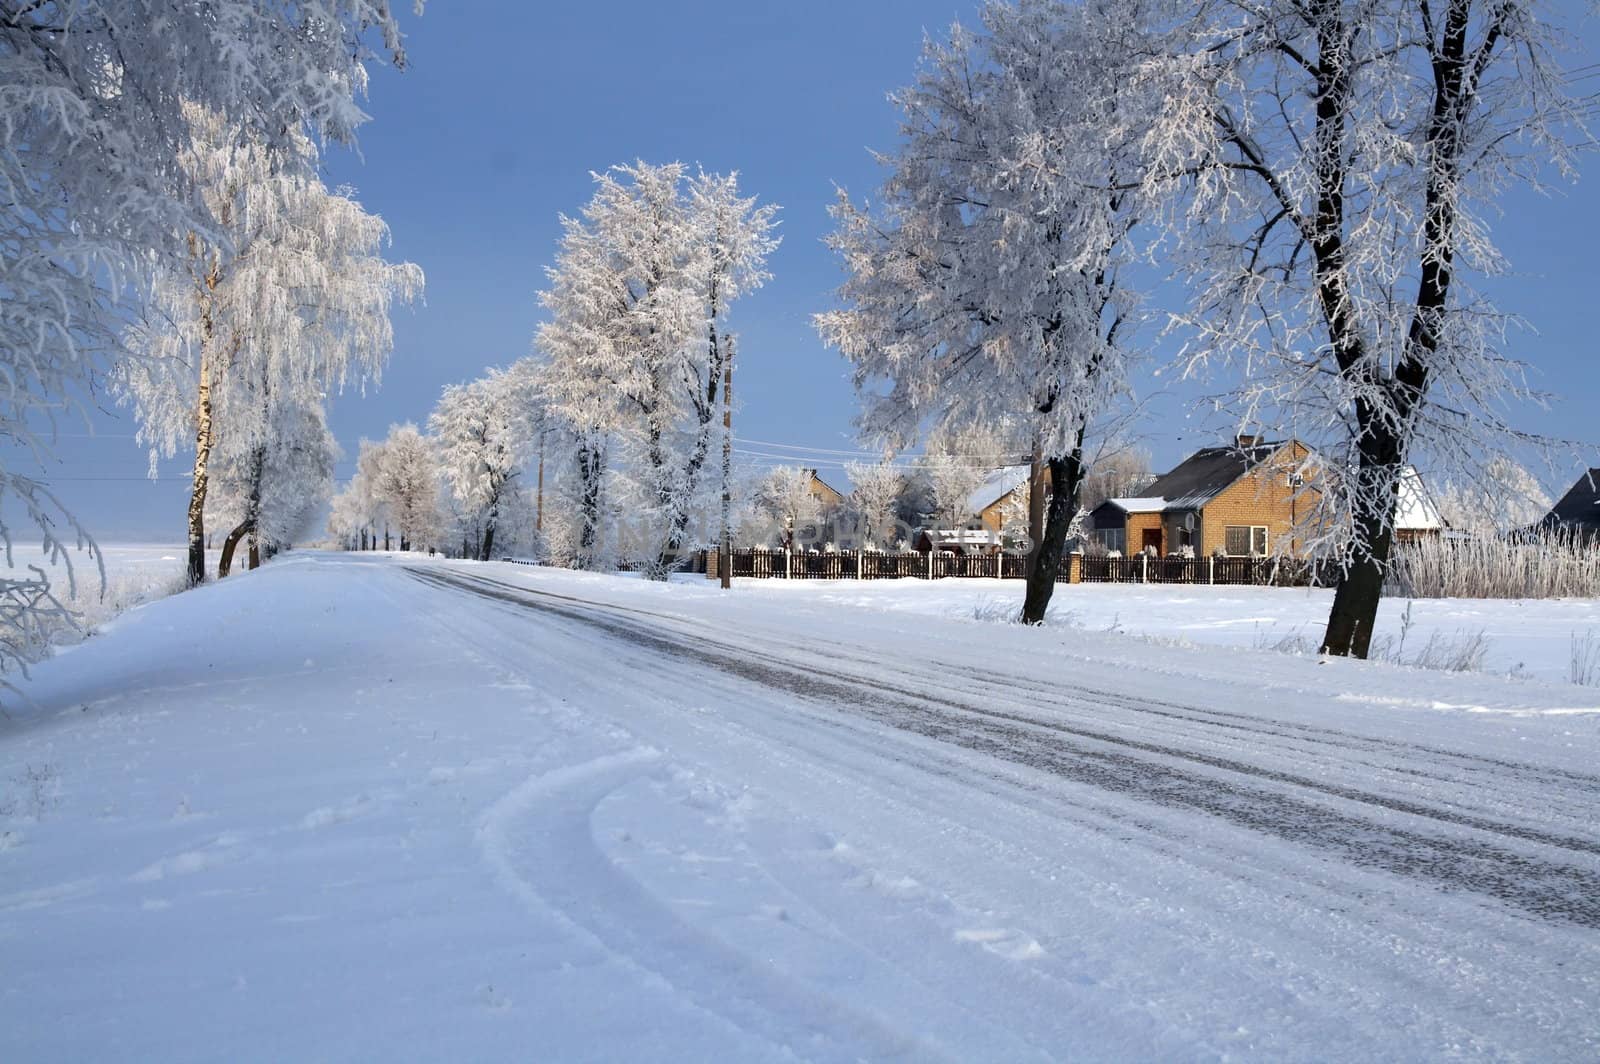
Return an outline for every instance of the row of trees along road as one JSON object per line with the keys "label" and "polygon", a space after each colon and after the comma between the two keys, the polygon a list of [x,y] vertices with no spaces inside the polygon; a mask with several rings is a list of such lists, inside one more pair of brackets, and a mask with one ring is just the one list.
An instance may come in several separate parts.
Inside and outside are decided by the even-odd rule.
{"label": "row of trees along road", "polygon": [[847,271],[838,309],[818,316],[818,330],[854,364],[868,435],[903,446],[927,425],[1009,424],[1033,441],[1056,486],[1021,619],[1042,620],[1083,473],[1083,442],[1125,393],[1141,305],[1130,279],[1167,271],[1182,282],[1183,304],[1163,308],[1183,342],[1182,372],[1233,371],[1232,409],[1242,423],[1270,426],[1312,442],[1324,465],[1304,508],[1314,550],[1343,564],[1322,646],[1330,653],[1366,656],[1392,542],[1398,487],[1404,466],[1422,456],[1455,483],[1484,483],[1487,463],[1515,434],[1504,419],[1508,402],[1529,396],[1521,365],[1503,351],[1509,321],[1469,281],[1504,269],[1483,218],[1507,188],[1571,173],[1575,151],[1591,142],[1555,58],[1562,31],[1528,0],[1320,0],[1283,3],[1021,0],[984,6],[981,27],[929,45],[915,84],[894,96],[904,119],[875,208],[840,197],[832,242]]}
{"label": "row of trees along road", "polygon": [[[200,249],[227,244],[227,222],[215,214],[216,199],[198,193],[190,166],[205,132],[192,118],[205,114],[288,172],[310,165],[300,140],[349,144],[365,116],[358,102],[366,87],[365,64],[374,57],[405,66],[400,30],[388,0],[213,0],[204,4],[174,4],[164,0],[80,0],[46,3],[0,0],[0,64],[4,70],[5,111],[0,127],[0,183],[7,203],[0,215],[0,364],[8,383],[0,397],[0,431],[42,459],[51,453],[50,425],[81,408],[129,356],[124,334],[130,308],[142,308],[162,282],[206,261]],[[39,479],[0,466],[0,497],[38,538],[51,565],[64,564],[71,580],[70,545],[93,547],[92,540]],[[20,578],[14,569],[0,579],[0,602],[16,604],[19,617],[57,607],[43,568]],[[0,665],[24,664],[43,650],[35,628],[20,622],[0,632]],[[302,412],[300,433],[316,437],[315,414]],[[9,549],[19,525],[8,521],[0,531]]]}

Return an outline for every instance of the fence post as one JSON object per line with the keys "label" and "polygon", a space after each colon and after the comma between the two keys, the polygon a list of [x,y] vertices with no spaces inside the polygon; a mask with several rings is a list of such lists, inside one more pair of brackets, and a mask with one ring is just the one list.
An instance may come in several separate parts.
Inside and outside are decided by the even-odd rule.
{"label": "fence post", "polygon": [[785,561],[785,579],[792,579],[792,562],[793,554],[792,550],[786,549],[784,553]]}
{"label": "fence post", "polygon": [[1208,584],[1215,585],[1215,560],[1214,556],[1208,555]]}
{"label": "fence post", "polygon": [[1068,561],[1068,584],[1074,584],[1082,582],[1082,568],[1083,556],[1081,552],[1074,551],[1069,554]]}
{"label": "fence post", "polygon": [[1142,565],[1141,568],[1141,583],[1148,583],[1149,553],[1141,552]]}
{"label": "fence post", "polygon": [[864,567],[863,560],[864,550],[858,548],[856,552],[856,579],[859,580],[863,579]]}
{"label": "fence post", "polygon": [[933,568],[934,552],[931,548],[927,556],[926,579],[933,580]]}

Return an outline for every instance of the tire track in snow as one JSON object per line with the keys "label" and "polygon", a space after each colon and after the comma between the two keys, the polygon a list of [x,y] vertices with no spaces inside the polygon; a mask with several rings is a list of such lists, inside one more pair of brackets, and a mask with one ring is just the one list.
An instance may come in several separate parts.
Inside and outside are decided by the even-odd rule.
{"label": "tire track in snow", "polygon": [[698,1010],[727,1024],[732,1030],[802,1059],[844,1060],[893,1059],[941,1060],[938,1047],[915,1035],[902,1034],[835,998],[825,996],[769,966],[760,966],[720,940],[684,922],[613,864],[593,840],[591,820],[598,803],[660,762],[660,751],[641,746],[534,776],[500,798],[482,814],[475,836],[479,851],[497,883],[533,913],[550,913],[597,945],[603,953],[648,982],[666,988]]}
{"label": "tire track in snow", "polygon": [[[750,648],[730,648],[611,613],[580,600],[413,567],[407,572],[433,586],[476,595],[583,624],[673,658],[688,659],[764,686],[868,717],[895,728],[976,751],[1139,800],[1216,816],[1245,828],[1328,853],[1356,865],[1427,881],[1444,890],[1473,892],[1540,918],[1600,929],[1600,871],[1527,853],[1468,834],[1444,836],[1387,823],[1251,782],[1256,780],[1309,790],[1336,799],[1429,819],[1504,839],[1592,855],[1597,844],[1340,787],[1249,764],[1140,741],[1101,731],[1041,721],[859,677],[846,681],[817,675],[776,659],[749,660]],[[1173,764],[1172,759],[1246,779],[1220,777]]]}

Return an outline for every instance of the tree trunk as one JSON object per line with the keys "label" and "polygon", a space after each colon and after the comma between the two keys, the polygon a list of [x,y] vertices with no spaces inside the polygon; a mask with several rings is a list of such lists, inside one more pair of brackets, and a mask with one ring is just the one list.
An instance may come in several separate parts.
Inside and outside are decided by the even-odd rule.
{"label": "tree trunk", "polygon": [[1047,509],[1042,539],[1035,552],[1035,563],[1027,578],[1025,598],[1021,619],[1023,624],[1036,625],[1043,623],[1053,592],[1062,560],[1068,532],[1075,514],[1083,473],[1081,429],[1072,454],[1062,457],[1049,457],[1046,461],[1053,489]]}
{"label": "tree trunk", "polygon": [[210,318],[208,309],[202,316],[202,348],[197,410],[196,452],[188,514],[188,549],[187,582],[190,587],[201,585],[206,577],[204,511],[208,487],[208,467],[213,438],[213,414],[211,388]]}
{"label": "tree trunk", "polygon": [[259,538],[256,532],[252,529],[249,539],[248,553],[249,569],[254,570],[261,566],[261,547]]}
{"label": "tree trunk", "polygon": [[494,523],[491,521],[486,528],[482,542],[479,556],[479,560],[488,561],[492,559],[492,550],[495,533]]}
{"label": "tree trunk", "polygon": [[579,568],[587,570],[595,567],[598,542],[599,511],[605,458],[598,448],[584,442],[578,449],[578,458],[580,481],[580,513],[582,524],[580,535]]}
{"label": "tree trunk", "polygon": [[225,540],[219,562],[218,573],[219,579],[230,575],[232,563],[238,544],[243,537],[253,530],[249,520],[242,522],[231,531]]}
{"label": "tree trunk", "polygon": [[1025,567],[1025,576],[1030,579],[1035,570],[1044,533],[1046,500],[1044,482],[1044,460],[1041,441],[1036,434],[1033,442],[1028,483],[1028,525],[1029,547]]}

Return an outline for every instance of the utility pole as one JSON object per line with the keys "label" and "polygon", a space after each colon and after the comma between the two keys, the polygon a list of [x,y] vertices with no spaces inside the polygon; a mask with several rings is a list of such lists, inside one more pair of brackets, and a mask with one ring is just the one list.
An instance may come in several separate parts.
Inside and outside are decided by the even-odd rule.
{"label": "utility pole", "polygon": [[731,462],[732,450],[731,405],[732,373],[735,348],[733,335],[726,336],[726,351],[724,361],[723,400],[723,424],[724,432],[722,462],[721,532],[719,547],[719,580],[721,589],[731,589]]}
{"label": "utility pole", "polygon": [[539,453],[537,479],[536,514],[536,532],[542,533],[542,522],[545,452],[546,429],[541,429],[539,440]]}

